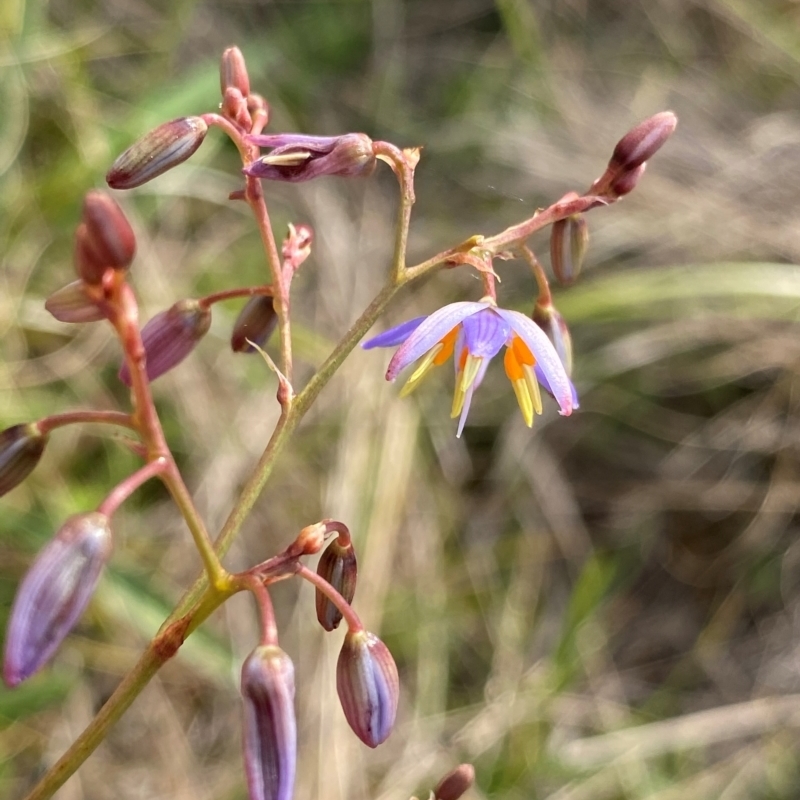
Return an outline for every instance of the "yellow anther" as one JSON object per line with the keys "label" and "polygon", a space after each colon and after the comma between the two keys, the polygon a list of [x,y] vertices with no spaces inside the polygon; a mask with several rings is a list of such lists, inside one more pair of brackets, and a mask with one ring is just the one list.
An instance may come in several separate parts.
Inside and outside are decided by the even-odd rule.
{"label": "yellow anther", "polygon": [[419,365],[409,378],[403,387],[399,396],[402,397],[408,396],[419,384],[434,365],[436,357],[444,346],[442,343],[437,343],[425,356]]}
{"label": "yellow anther", "polygon": [[534,408],[530,394],[528,385],[525,379],[520,379],[511,382],[521,411],[526,425],[530,428],[533,424],[534,418]]}
{"label": "yellow anther", "polygon": [[525,380],[531,399],[534,410],[536,414],[541,415],[543,410],[542,400],[538,381],[533,368],[527,365],[523,365]]}

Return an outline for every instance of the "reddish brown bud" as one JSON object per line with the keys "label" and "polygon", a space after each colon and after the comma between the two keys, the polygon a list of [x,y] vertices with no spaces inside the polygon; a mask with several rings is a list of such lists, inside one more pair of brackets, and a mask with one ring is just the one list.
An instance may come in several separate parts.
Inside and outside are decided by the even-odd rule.
{"label": "reddish brown bud", "polygon": [[38,426],[34,423],[14,425],[0,432],[0,497],[18,485],[29,475],[38,463],[44,451],[48,437],[40,432]]}
{"label": "reddish brown bud", "polygon": [[[349,604],[353,601],[357,580],[357,558],[351,542],[342,547],[337,538],[330,543],[318,562],[317,573],[339,592]],[[318,620],[325,630],[331,631],[338,627],[342,618],[342,613],[329,599],[324,593],[316,588],[316,612]]]}
{"label": "reddish brown bud", "polygon": [[553,224],[551,231],[550,243],[551,265],[554,275],[562,285],[570,285],[576,281],[580,273],[586,251],[588,246],[589,234],[587,221],[583,215],[577,214],[560,220]]}
{"label": "reddish brown bud", "polygon": [[223,96],[228,88],[236,88],[245,99],[250,94],[250,84],[244,56],[238,47],[233,46],[226,49],[222,55],[220,65],[220,85]]}
{"label": "reddish brown bud", "polygon": [[641,165],[652,157],[663,145],[675,130],[677,123],[677,118],[673,112],[665,111],[648,118],[632,129],[617,143],[609,163],[609,169],[615,169],[629,171]]}
{"label": "reddish brown bud", "polygon": [[278,318],[274,308],[272,297],[259,295],[250,298],[241,311],[232,329],[231,342],[231,347],[234,352],[253,353],[256,349],[249,343],[252,342],[261,347],[265,345],[277,326]]}
{"label": "reddish brown bud", "polygon": [[120,155],[112,165],[106,176],[107,183],[114,189],[130,189],[141,185],[171,169],[189,158],[202,144],[208,129],[206,122],[201,117],[183,117],[163,124],[148,133]]}
{"label": "reddish brown bud", "polygon": [[104,268],[125,269],[131,264],[136,250],[136,244],[134,232],[124,213],[117,203],[105,192],[95,190],[87,193],[84,200],[82,215],[82,221],[85,226],[88,244],[98,260],[102,263]]}
{"label": "reddish brown bud", "polygon": [[458,766],[441,779],[433,791],[435,800],[458,800],[473,785],[475,778],[475,772],[474,767],[470,764],[466,763]]}
{"label": "reddish brown bud", "polygon": [[[141,333],[146,355],[146,370],[148,378],[152,381],[178,364],[188,356],[209,329],[211,322],[211,311],[196,300],[186,299],[178,302],[169,309],[154,316],[144,327]],[[127,385],[131,385],[129,368],[126,362],[119,371],[119,379]]]}
{"label": "reddish brown bud", "polygon": [[3,677],[8,686],[13,687],[39,670],[50,658],[77,621],[90,600],[103,568],[111,553],[112,536],[108,518],[99,511],[71,517],[39,554],[19,587],[13,606],[5,643]]}
{"label": "reddish brown bud", "polygon": [[399,697],[399,679],[395,662],[385,645],[373,634],[363,631],[348,631],[337,664],[337,690],[345,716],[354,733],[368,746],[375,748],[388,737],[394,725]]}
{"label": "reddish brown bud", "polygon": [[292,800],[296,765],[296,724],[294,706],[294,667],[288,656],[278,646],[260,646],[247,658],[242,667],[241,688],[244,704],[243,733],[244,761],[250,800]]}
{"label": "reddish brown bud", "polygon": [[84,280],[76,280],[53,292],[45,301],[45,309],[51,313],[58,321],[69,323],[80,323],[97,321],[105,318],[102,310],[87,294]]}

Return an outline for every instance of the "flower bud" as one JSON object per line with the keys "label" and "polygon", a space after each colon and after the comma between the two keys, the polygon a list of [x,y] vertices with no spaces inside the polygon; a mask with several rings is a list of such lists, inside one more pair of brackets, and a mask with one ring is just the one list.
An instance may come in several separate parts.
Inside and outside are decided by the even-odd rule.
{"label": "flower bud", "polygon": [[129,189],[142,185],[188,159],[202,144],[208,129],[206,122],[201,117],[183,117],[163,124],[146,134],[116,159],[106,175],[108,185],[116,189]]}
{"label": "flower bud", "polygon": [[23,481],[37,465],[44,451],[47,441],[47,435],[41,433],[36,423],[14,425],[0,432],[0,496],[4,495]]}
{"label": "flower bud", "polygon": [[337,664],[337,690],[344,713],[351,728],[364,743],[373,748],[382,743],[390,734],[395,721],[399,692],[399,679],[395,662],[385,645],[373,634],[363,631],[348,631]]}
{"label": "flower bud", "polygon": [[223,97],[227,88],[236,88],[245,99],[250,94],[250,84],[244,56],[238,47],[233,46],[226,49],[222,55],[220,65],[220,86]]}
{"label": "flower bud", "polygon": [[617,143],[609,163],[609,169],[618,169],[622,171],[630,171],[641,165],[652,157],[663,145],[675,130],[677,123],[677,118],[673,112],[665,111],[648,118],[632,129]]}
{"label": "flower bud", "polygon": [[575,282],[579,276],[584,258],[588,245],[589,236],[588,225],[585,218],[582,214],[576,214],[554,222],[551,231],[550,243],[551,265],[555,276],[562,285],[569,285]]}
{"label": "flower bud", "polygon": [[[211,312],[209,308],[200,305],[198,300],[186,299],[177,302],[171,308],[154,316],[142,329],[141,334],[146,356],[146,373],[151,382],[181,362],[189,355],[209,329],[211,322]],[[130,373],[127,362],[120,368],[119,375],[120,380],[127,385],[131,385]]]}
{"label": "flower bud", "polygon": [[374,169],[376,162],[371,139],[364,134],[352,133],[336,137],[324,137],[295,134],[261,135],[247,136],[248,141],[259,146],[275,148],[271,152],[244,167],[243,172],[250,176],[265,179],[292,182],[300,182],[327,175],[350,176],[369,175]]}
{"label": "flower bud", "polygon": [[[317,573],[335,588],[344,598],[348,603],[352,602],[356,590],[357,574],[357,559],[352,543],[342,546],[337,539],[333,540],[324,552],[318,563]],[[316,588],[316,612],[318,620],[326,631],[331,631],[338,627],[342,618],[342,613],[329,599],[324,593]]]}
{"label": "flower bud", "polygon": [[73,627],[90,600],[103,568],[111,553],[112,535],[108,518],[99,511],[75,516],[66,521],[57,534],[41,551],[20,585],[12,609],[5,645],[3,677],[8,687],[14,687],[40,669],[50,658]]}
{"label": "flower bud", "polygon": [[545,332],[552,343],[569,377],[572,375],[573,359],[573,353],[571,337],[566,321],[553,305],[542,306],[537,303],[534,307],[532,318],[541,329]]}
{"label": "flower bud", "polygon": [[244,761],[250,800],[292,800],[296,763],[296,724],[294,706],[294,669],[291,660],[279,647],[273,645],[259,647],[249,655],[242,666],[241,689],[244,703],[243,734]]}
{"label": "flower bud", "polygon": [[252,342],[261,347],[265,345],[277,326],[278,318],[274,308],[272,297],[259,295],[250,298],[241,311],[232,329],[231,342],[231,347],[234,352],[253,353],[256,349],[249,343]]}
{"label": "flower bud", "polygon": [[45,301],[45,309],[51,313],[58,321],[69,323],[78,323],[98,321],[105,317],[102,309],[87,295],[84,280],[76,280],[53,292]]}
{"label": "flower bud", "polygon": [[473,785],[475,778],[475,772],[474,767],[470,764],[466,763],[458,766],[441,779],[433,791],[435,800],[457,800]]}
{"label": "flower bud", "polygon": [[82,221],[86,227],[87,237],[93,251],[105,267],[111,267],[115,269],[126,269],[132,262],[136,249],[135,235],[131,226],[120,206],[105,192],[95,190],[87,193],[84,200],[82,215]]}

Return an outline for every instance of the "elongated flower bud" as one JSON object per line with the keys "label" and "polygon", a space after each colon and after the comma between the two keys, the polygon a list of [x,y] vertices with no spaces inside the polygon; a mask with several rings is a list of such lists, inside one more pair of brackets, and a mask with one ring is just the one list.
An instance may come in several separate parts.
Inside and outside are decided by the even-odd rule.
{"label": "elongated flower bud", "polygon": [[457,800],[473,785],[475,778],[475,772],[474,768],[471,764],[465,763],[458,766],[441,779],[433,791],[434,800]]}
{"label": "elongated flower bud", "polygon": [[53,292],[45,301],[45,308],[59,321],[69,323],[81,323],[102,320],[105,315],[99,306],[88,297],[83,280],[76,280]]}
{"label": "elongated flower bud", "polygon": [[116,189],[131,189],[143,184],[171,169],[189,158],[202,144],[208,129],[206,122],[201,117],[183,117],[163,124],[146,134],[117,158],[106,175],[108,185]]}
{"label": "elongated flower bud", "polygon": [[588,225],[583,215],[577,214],[558,221],[552,225],[550,241],[551,265],[554,274],[561,285],[569,285],[575,282],[580,274],[589,238]]}
{"label": "elongated flower bud", "polygon": [[[144,327],[141,332],[146,354],[146,370],[148,378],[152,381],[178,364],[188,356],[209,329],[211,322],[211,311],[196,300],[186,299],[178,302],[169,309],[154,316]],[[130,372],[126,362],[119,371],[119,379],[127,385],[131,385]]]}
{"label": "elongated flower bud", "polygon": [[[357,561],[355,551],[351,543],[344,547],[338,543],[338,539],[334,539],[326,549],[320,559],[317,568],[317,573],[335,588],[344,598],[348,603],[352,602],[356,590],[357,574]],[[325,630],[331,631],[338,627],[342,618],[342,613],[328,598],[324,593],[316,588],[316,612],[318,620]]]}
{"label": "elongated flower bud", "polygon": [[11,688],[31,676],[47,662],[73,627],[89,602],[112,548],[112,535],[108,518],[97,511],[71,517],[39,554],[19,587],[13,606],[6,638],[3,672],[4,682]]}
{"label": "elongated flower bud", "polygon": [[390,734],[395,721],[399,692],[399,679],[395,662],[385,645],[373,634],[362,630],[357,632],[348,631],[337,664],[337,690],[345,716],[354,733],[367,745],[374,748],[383,742]]}
{"label": "elongated flower bud", "polygon": [[632,129],[617,143],[609,163],[609,169],[617,168],[622,171],[629,171],[634,169],[650,159],[663,145],[672,134],[677,126],[677,118],[673,112],[665,110],[643,121]]}
{"label": "elongated flower bud", "polygon": [[0,433],[0,496],[4,495],[23,481],[37,465],[44,451],[48,437],[40,432],[38,426],[34,423],[11,426]]}
{"label": "elongated flower bud", "polygon": [[245,99],[250,94],[250,84],[244,56],[238,47],[233,46],[226,49],[222,55],[220,65],[220,88],[223,95],[228,88],[236,88]]}
{"label": "elongated flower bud", "polygon": [[249,655],[242,666],[241,687],[244,704],[243,733],[244,761],[250,800],[292,800],[296,765],[296,724],[294,706],[294,667],[288,656],[278,646],[260,646]]}
{"label": "elongated flower bud", "polygon": [[231,342],[231,347],[234,352],[250,353],[255,351],[250,342],[254,343],[260,347],[264,346],[276,328],[278,320],[274,307],[272,297],[262,296],[255,296],[250,298],[241,311],[232,329]]}

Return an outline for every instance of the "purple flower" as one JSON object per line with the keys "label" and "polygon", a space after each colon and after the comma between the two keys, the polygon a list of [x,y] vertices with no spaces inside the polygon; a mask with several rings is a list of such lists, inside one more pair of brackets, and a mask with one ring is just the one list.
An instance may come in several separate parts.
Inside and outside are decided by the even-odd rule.
{"label": "purple flower", "polygon": [[300,182],[327,175],[347,176],[368,176],[375,167],[376,161],[370,137],[360,133],[350,133],[335,137],[310,136],[301,134],[253,135],[247,137],[248,141],[261,147],[273,148],[271,152],[244,167],[243,173],[258,178],[291,182]]}
{"label": "purple flower", "polygon": [[489,361],[505,346],[504,367],[513,387],[526,424],[531,427],[535,413],[541,414],[542,407],[539,383],[557,400],[562,415],[569,415],[578,405],[576,392],[555,349],[542,329],[528,317],[518,312],[497,308],[492,298],[484,298],[479,302],[460,302],[447,305],[429,316],[409,320],[362,344],[365,349],[400,345],[389,364],[385,379],[393,381],[401,370],[418,359],[422,360],[403,388],[401,397],[411,392],[432,367],[442,364],[455,353],[456,385],[451,416],[459,418],[457,437],[462,433],[474,391],[483,380]]}

